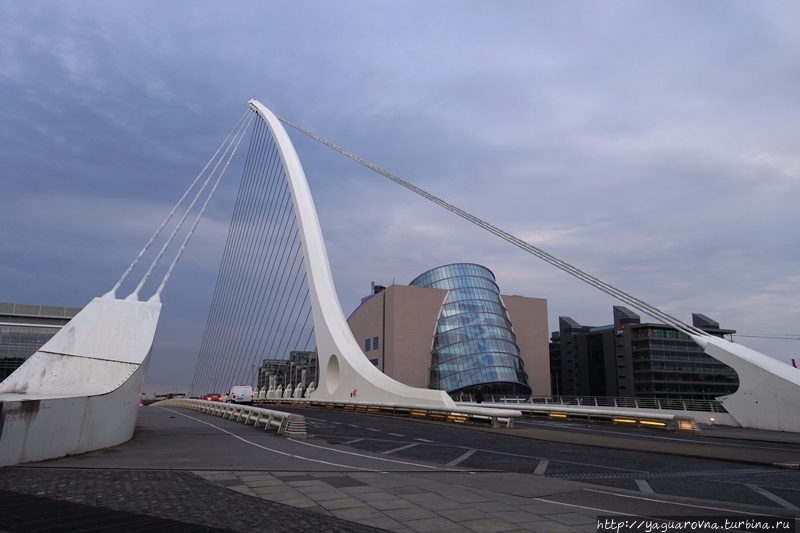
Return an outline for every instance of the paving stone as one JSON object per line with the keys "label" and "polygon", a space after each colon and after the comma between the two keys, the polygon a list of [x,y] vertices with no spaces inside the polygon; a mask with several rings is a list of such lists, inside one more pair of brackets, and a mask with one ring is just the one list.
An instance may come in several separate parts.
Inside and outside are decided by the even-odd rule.
{"label": "paving stone", "polygon": [[350,498],[346,498],[342,499],[338,499],[323,501],[318,502],[319,505],[330,511],[334,511],[340,509],[352,508],[361,507],[365,507],[366,504],[358,500]]}
{"label": "paving stone", "polygon": [[437,514],[419,507],[396,509],[383,511],[386,515],[408,525],[408,522],[414,520],[434,518],[442,520]]}
{"label": "paving stone", "polygon": [[560,513],[556,514],[549,514],[543,515],[544,518],[564,524],[568,525],[591,524],[596,526],[597,521],[595,517],[591,517],[576,513]]}
{"label": "paving stone", "polygon": [[461,502],[441,498],[430,501],[421,501],[415,503],[418,505],[432,511],[437,512],[461,509],[469,509],[468,505]]}
{"label": "paving stone", "polygon": [[536,522],[528,524],[521,524],[524,528],[537,533],[581,533],[582,530],[563,524],[546,520],[544,521]]}
{"label": "paving stone", "polygon": [[527,523],[543,521],[547,519],[539,515],[516,509],[512,511],[505,511],[501,513],[488,513],[499,520],[503,520],[512,523]]}
{"label": "paving stone", "polygon": [[486,519],[486,514],[476,509],[464,508],[462,507],[455,510],[443,510],[437,511],[437,514],[454,521],[460,522],[472,520]]}
{"label": "paving stone", "polygon": [[402,499],[394,498],[389,499],[383,499],[381,500],[365,501],[371,506],[378,510],[382,511],[398,509],[404,509],[417,507],[415,504]]}
{"label": "paving stone", "polygon": [[489,513],[493,513],[512,512],[517,510],[517,508],[506,503],[502,501],[491,501],[487,502],[479,502],[471,504],[471,507],[478,510]]}
{"label": "paving stone", "polygon": [[478,520],[471,520],[459,522],[461,526],[471,531],[478,533],[502,533],[518,529],[518,525],[510,524],[506,522],[502,522],[495,519],[482,518]]}
{"label": "paving stone", "polygon": [[[24,494],[38,495],[56,500],[79,501],[95,507],[173,520],[183,523],[197,525],[196,531],[203,531],[203,527],[224,529],[235,533],[260,533],[267,530],[271,533],[305,533],[311,531],[338,533],[378,533],[380,529],[315,512],[236,492],[192,473],[170,470],[120,470],[26,467],[0,467],[0,486],[9,491]],[[221,479],[231,479],[227,476],[215,476]],[[4,524],[0,524],[0,531],[5,529]]]}
{"label": "paving stone", "polygon": [[333,515],[345,520],[349,520],[361,523],[366,519],[387,518],[385,515],[369,507],[351,507],[349,508],[345,508],[330,510]]}
{"label": "paving stone", "polygon": [[419,533],[440,532],[464,532],[465,530],[462,526],[442,518],[426,518],[416,520],[404,521],[404,524],[409,527],[412,531]]}

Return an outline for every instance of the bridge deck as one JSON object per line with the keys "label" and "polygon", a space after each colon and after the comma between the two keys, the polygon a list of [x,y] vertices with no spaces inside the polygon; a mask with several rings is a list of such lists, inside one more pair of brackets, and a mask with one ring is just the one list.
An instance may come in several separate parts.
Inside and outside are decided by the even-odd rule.
{"label": "bridge deck", "polygon": [[[387,464],[382,472],[369,467],[370,457],[356,458],[345,467],[328,461],[310,466],[299,458],[305,445],[239,424],[182,409],[140,408],[136,437],[130,442],[111,449],[39,463],[0,469],[0,486],[13,493],[17,505],[4,505],[0,520],[0,530],[37,531],[36,524],[54,528],[47,531],[80,531],[82,526],[93,531],[137,531],[137,524],[149,524],[147,531],[157,531],[163,526],[172,531],[334,531],[423,530],[425,525],[464,531],[524,531],[535,523],[564,532],[594,531],[598,509],[616,509],[608,492],[591,491],[592,485],[570,480],[508,472],[470,472],[427,468],[425,461],[408,461],[403,464]],[[749,438],[800,445],[799,435],[719,429],[718,437],[729,431],[736,439]],[[672,516],[687,504],[703,504],[697,500],[659,495],[661,504],[653,513]],[[517,437],[544,438],[526,430],[486,429],[482,431],[514,432]],[[765,508],[736,504],[727,507],[765,515]],[[258,453],[251,455],[239,444],[245,438]],[[631,507],[615,510],[624,514],[635,512]],[[795,517],[800,512],[783,510]],[[289,450],[294,456],[281,455]]]}

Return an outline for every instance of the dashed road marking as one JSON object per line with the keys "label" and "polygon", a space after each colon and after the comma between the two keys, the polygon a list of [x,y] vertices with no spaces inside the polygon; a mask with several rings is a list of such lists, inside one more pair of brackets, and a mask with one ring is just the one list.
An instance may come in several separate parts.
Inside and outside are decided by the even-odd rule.
{"label": "dashed road marking", "polygon": [[787,509],[798,510],[798,507],[784,499],[760,487],[753,484],[745,484],[748,488],[754,491],[776,503],[781,506]]}
{"label": "dashed road marking", "polygon": [[647,482],[646,480],[640,479],[635,479],[634,481],[641,492],[652,493],[654,493],[654,491]]}
{"label": "dashed road marking", "polygon": [[539,462],[533,473],[536,475],[544,475],[549,464],[549,460],[545,459],[543,459],[539,461]]}
{"label": "dashed road marking", "polygon": [[390,454],[406,449],[413,447],[418,445],[420,443],[412,443],[407,445],[406,445],[396,448],[382,452],[382,454],[386,455]]}
{"label": "dashed road marking", "polygon": [[454,466],[465,460],[475,453],[478,450],[474,449],[471,449],[463,454],[459,457],[448,463],[447,462],[447,466]]}
{"label": "dashed road marking", "polygon": [[434,441],[420,438],[415,438],[415,440],[422,442],[428,443],[432,443]]}

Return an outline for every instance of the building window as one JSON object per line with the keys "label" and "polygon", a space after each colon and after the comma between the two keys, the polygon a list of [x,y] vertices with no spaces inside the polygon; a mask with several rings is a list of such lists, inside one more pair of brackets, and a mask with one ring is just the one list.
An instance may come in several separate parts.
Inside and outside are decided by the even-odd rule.
{"label": "building window", "polygon": [[370,364],[371,362],[374,366],[378,366],[379,364],[379,359],[377,358],[373,359],[370,359]]}
{"label": "building window", "polygon": [[378,338],[377,336],[372,339],[372,350],[378,350],[379,346],[379,336]]}
{"label": "building window", "polygon": [[364,346],[364,351],[366,352],[370,351],[370,349],[371,343],[369,338],[368,337],[365,341]]}

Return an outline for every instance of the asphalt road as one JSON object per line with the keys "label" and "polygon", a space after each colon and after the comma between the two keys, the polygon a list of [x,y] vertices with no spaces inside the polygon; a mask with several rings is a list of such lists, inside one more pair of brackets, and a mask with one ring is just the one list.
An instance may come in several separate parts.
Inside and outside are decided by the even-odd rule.
{"label": "asphalt road", "polygon": [[771,514],[800,517],[800,471],[772,466],[772,462],[800,460],[800,439],[794,436],[785,442],[744,432],[722,436],[711,429],[698,435],[652,430],[637,430],[524,420],[512,428],[496,429],[314,409],[291,409],[280,405],[280,410],[298,412],[306,417],[309,438],[300,441],[230,420],[179,408],[151,406],[141,409],[135,437],[128,443],[109,449],[25,466],[29,469],[148,471],[200,473],[219,472],[263,472],[273,475],[299,474],[352,476],[362,472],[398,476],[405,484],[428,481],[489,492],[498,498],[520,498],[537,505],[563,505],[564,511],[596,515],[615,513],[660,516],[716,515],[723,513]]}
{"label": "asphalt road", "polygon": [[[295,411],[306,416],[310,440],[398,459],[419,461],[450,468],[536,474],[550,478],[583,482],[602,487],[624,489],[650,495],[676,496],[793,510],[800,510],[800,474],[797,470],[774,467],[773,463],[796,462],[800,459],[800,443],[755,440],[744,429],[740,434],[746,438],[734,438],[737,433],[709,427],[699,434],[684,434],[651,429],[620,429],[610,426],[590,426],[586,424],[539,421],[528,419],[518,421],[512,429],[489,429],[338,412],[299,409]],[[726,433],[724,439],[714,433]]]}

